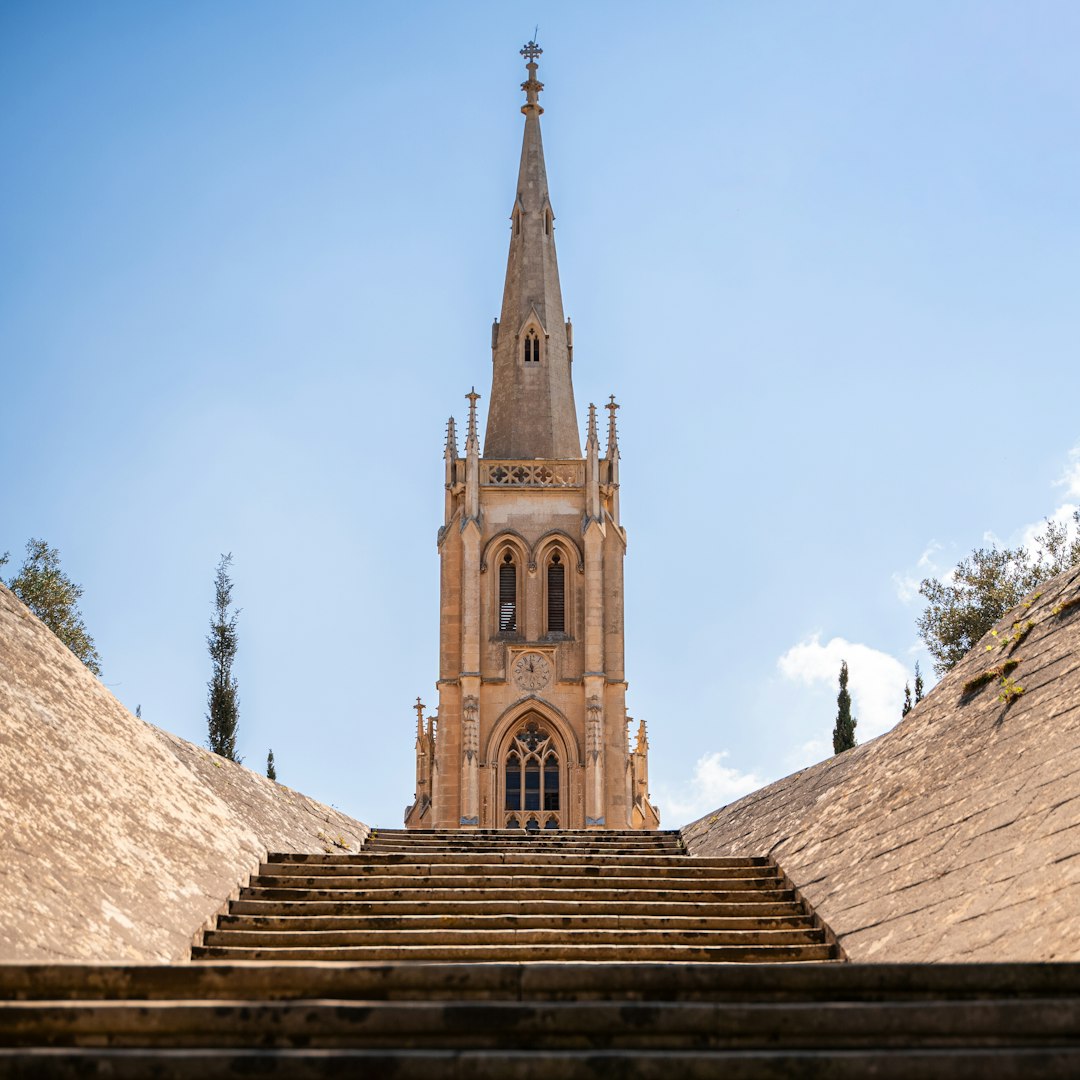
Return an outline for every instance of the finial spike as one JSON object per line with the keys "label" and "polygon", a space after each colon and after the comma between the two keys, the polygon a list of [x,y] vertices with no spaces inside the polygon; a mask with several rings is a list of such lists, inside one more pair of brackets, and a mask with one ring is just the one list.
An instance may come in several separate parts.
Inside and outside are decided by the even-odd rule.
{"label": "finial spike", "polygon": [[537,66],[537,60],[543,52],[542,48],[536,43],[535,37],[520,50],[521,55],[527,59],[528,79],[520,85],[527,95],[526,103],[522,108],[522,112],[526,114],[534,110],[538,115],[543,113],[543,109],[538,102],[538,94],[544,89],[543,84],[536,78]]}
{"label": "finial spike", "polygon": [[477,425],[476,402],[482,397],[475,391],[475,387],[472,387],[469,393],[465,395],[469,402],[469,415],[466,442],[466,449],[467,453],[473,448],[478,447],[479,442],[478,438]]}
{"label": "finial spike", "polygon": [[616,415],[616,411],[620,407],[616,402],[614,393],[613,393],[605,407],[609,412],[608,435],[607,454],[610,458],[617,449],[618,445]]}

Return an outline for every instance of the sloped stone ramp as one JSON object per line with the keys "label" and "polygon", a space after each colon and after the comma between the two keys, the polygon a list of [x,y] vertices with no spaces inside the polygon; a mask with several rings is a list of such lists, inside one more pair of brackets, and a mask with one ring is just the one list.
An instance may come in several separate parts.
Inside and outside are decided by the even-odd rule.
{"label": "sloped stone ramp", "polygon": [[[1080,965],[855,965],[835,962],[835,946],[767,860],[699,860],[680,853],[675,834],[454,835],[378,833],[359,856],[272,857],[195,953],[196,963],[168,966],[0,966],[0,1075],[18,1077],[424,1077],[622,1078],[867,1077],[1072,1077],[1080,1074]],[[812,941],[767,937],[794,931]]]}

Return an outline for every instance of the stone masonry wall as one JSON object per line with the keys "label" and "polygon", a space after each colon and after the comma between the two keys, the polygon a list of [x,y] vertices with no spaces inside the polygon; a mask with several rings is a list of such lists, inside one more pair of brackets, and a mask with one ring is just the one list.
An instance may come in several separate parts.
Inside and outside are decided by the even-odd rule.
{"label": "stone masonry wall", "polygon": [[77,961],[173,962],[186,960],[193,936],[255,870],[266,851],[356,850],[369,832],[364,824],[133,717],[12,593],[0,587],[0,962]]}
{"label": "stone masonry wall", "polygon": [[[896,728],[870,742],[768,786],[685,827],[682,835],[694,856],[770,854],[833,930],[853,962],[1080,961],[1080,569],[1057,577],[1012,611]],[[1024,690],[1009,698],[1003,677]],[[1020,662],[1006,673],[1000,667],[1011,660]]]}

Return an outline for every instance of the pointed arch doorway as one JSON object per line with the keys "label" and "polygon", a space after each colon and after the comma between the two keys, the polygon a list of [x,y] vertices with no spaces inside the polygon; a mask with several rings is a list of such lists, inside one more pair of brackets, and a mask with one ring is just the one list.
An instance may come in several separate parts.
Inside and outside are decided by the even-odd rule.
{"label": "pointed arch doorway", "polygon": [[566,827],[567,815],[567,757],[563,741],[554,726],[538,713],[530,712],[513,725],[502,742],[498,758],[497,804],[499,808],[498,827],[531,831],[551,831]]}

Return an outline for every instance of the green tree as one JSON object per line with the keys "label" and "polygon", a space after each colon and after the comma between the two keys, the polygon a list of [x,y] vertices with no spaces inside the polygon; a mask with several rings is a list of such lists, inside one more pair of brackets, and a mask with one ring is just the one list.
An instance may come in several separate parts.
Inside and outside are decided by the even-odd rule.
{"label": "green tree", "polygon": [[924,693],[924,682],[920,667],[920,662],[916,661],[914,669],[915,673],[914,689],[915,693],[914,702],[916,705],[923,699]]}
{"label": "green tree", "polygon": [[266,772],[267,777],[271,780],[277,782],[277,776],[273,751],[271,747],[268,753]]}
{"label": "green tree", "polygon": [[904,701],[902,707],[902,718],[906,717],[913,707],[910,684],[905,682],[904,693]]}
{"label": "green tree", "polygon": [[851,712],[851,698],[847,688],[849,675],[848,668],[846,661],[842,661],[839,677],[838,711],[833,734],[834,755],[853,748],[857,745],[854,732],[858,722]]}
{"label": "green tree", "polygon": [[1044,532],[1035,537],[1033,552],[1021,547],[999,549],[995,546],[975,550],[959,562],[948,580],[924,579],[919,592],[927,601],[927,607],[917,621],[917,628],[934,660],[935,671],[942,676],[958,663],[995,623],[1026,595],[1048,579],[1080,562],[1080,509],[1072,515],[1077,534],[1071,537],[1069,524],[1047,521]]}
{"label": "green tree", "polygon": [[[46,541],[32,538],[26,543],[26,557],[19,572],[6,583],[11,590],[72,652],[94,675],[101,675],[100,657],[82,619],[77,603],[83,592],[82,587],[71,581],[61,569],[58,549],[48,547]],[[6,552],[0,559],[1,566],[9,560]]]}
{"label": "green tree", "polygon": [[221,556],[215,576],[215,598],[210,632],[207,643],[212,663],[212,676],[208,685],[208,740],[211,751],[234,761],[239,761],[236,755],[236,740],[239,715],[237,682],[231,671],[238,647],[237,628],[238,609],[230,612],[233,586],[228,572],[233,558],[231,554]]}

